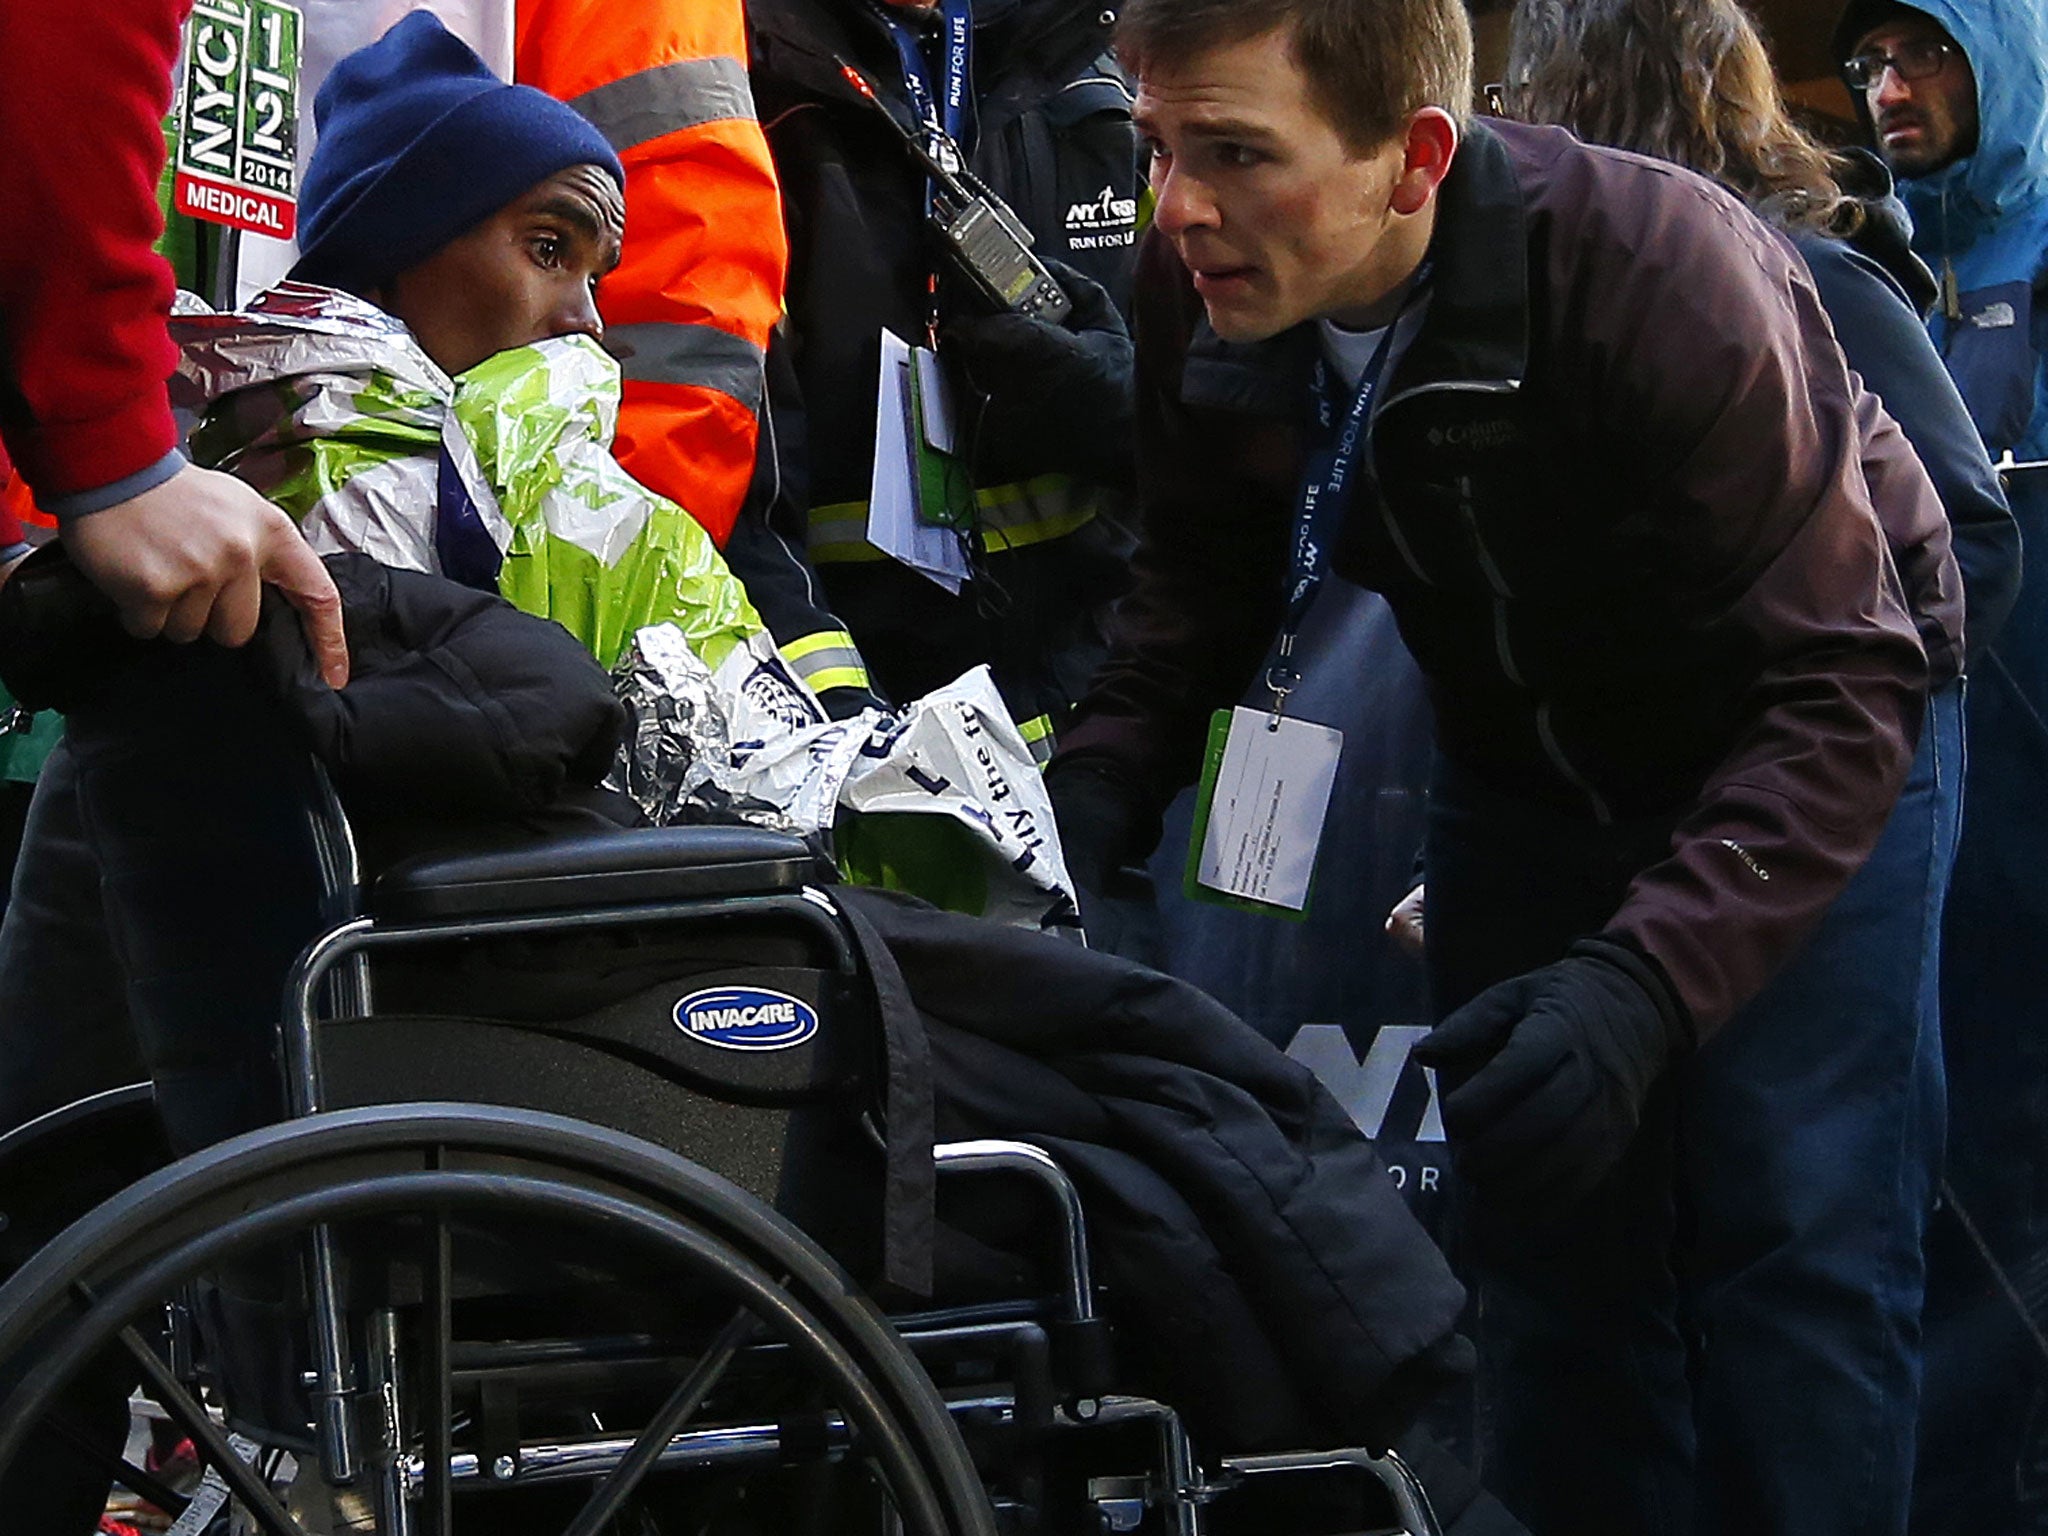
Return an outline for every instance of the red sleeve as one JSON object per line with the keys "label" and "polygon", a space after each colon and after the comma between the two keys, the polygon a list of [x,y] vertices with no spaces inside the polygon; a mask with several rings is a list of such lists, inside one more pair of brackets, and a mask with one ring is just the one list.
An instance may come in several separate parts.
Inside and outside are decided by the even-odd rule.
{"label": "red sleeve", "polygon": [[4,449],[0,449],[0,550],[5,550],[23,541],[23,531],[20,522],[13,514],[10,505],[15,473]]}
{"label": "red sleeve", "polygon": [[108,485],[158,461],[177,444],[164,384],[176,361],[164,325],[174,284],[169,267],[152,249],[163,228],[157,197],[164,152],[160,122],[169,107],[181,22],[191,0],[138,0],[88,7],[8,0],[0,5],[0,201],[14,234],[0,244],[0,434],[25,479],[46,499]]}
{"label": "red sleeve", "polygon": [[19,523],[7,512],[0,510],[0,550],[6,550],[23,542],[23,534]]}

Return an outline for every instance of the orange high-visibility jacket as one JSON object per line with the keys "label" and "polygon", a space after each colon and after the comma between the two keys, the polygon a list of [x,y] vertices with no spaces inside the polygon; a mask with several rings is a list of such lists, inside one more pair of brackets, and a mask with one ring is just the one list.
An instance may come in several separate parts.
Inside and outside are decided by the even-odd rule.
{"label": "orange high-visibility jacket", "polygon": [[622,359],[625,393],[614,453],[636,479],[687,508],[722,544],[731,531],[753,474],[763,392],[763,361],[769,333],[781,314],[787,258],[778,183],[750,93],[742,0],[518,0],[515,78],[568,102],[605,134],[626,167],[627,225],[621,266],[604,280],[598,297],[608,344]]}

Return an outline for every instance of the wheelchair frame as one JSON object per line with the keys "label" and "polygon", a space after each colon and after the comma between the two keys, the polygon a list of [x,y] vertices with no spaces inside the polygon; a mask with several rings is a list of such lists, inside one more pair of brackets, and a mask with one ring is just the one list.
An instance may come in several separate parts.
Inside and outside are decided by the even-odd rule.
{"label": "wheelchair frame", "polygon": [[[829,893],[809,884],[795,890],[388,922],[354,909],[360,876],[349,826],[322,775],[323,803],[310,808],[314,842],[335,907],[328,927],[305,948],[287,981],[279,1038],[289,1120],[187,1158],[84,1218],[0,1290],[0,1364],[12,1362],[31,1323],[49,1329],[50,1296],[83,1289],[82,1277],[161,1189],[236,1179],[322,1140],[403,1138],[431,1123],[521,1146],[547,1140],[556,1159],[627,1155],[664,1164],[667,1189],[700,1220],[730,1220],[746,1242],[774,1249],[794,1312],[755,1290],[641,1433],[517,1444],[496,1453],[455,1451],[448,1419],[453,1368],[448,1328],[447,1205],[489,1200],[469,1173],[425,1168],[291,1198],[224,1228],[245,1237],[302,1222],[312,1343],[309,1389],[321,1475],[333,1487],[374,1486],[383,1536],[448,1536],[457,1488],[596,1483],[567,1536],[595,1536],[649,1472],[777,1463],[789,1451],[781,1423],[687,1425],[721,1370],[744,1352],[763,1357],[795,1345],[754,1343],[752,1319],[772,1311],[803,1339],[805,1309],[860,1340],[873,1357],[858,1375],[894,1383],[886,1395],[911,1428],[828,1414],[811,1450],[830,1456],[857,1449],[890,1464],[889,1500],[901,1504],[889,1528],[994,1536],[997,1513],[979,1482],[969,1498],[960,1481],[974,1472],[961,1424],[1041,1435],[1123,1427],[1151,1437],[1151,1463],[1137,1474],[1089,1478],[1086,1502],[1100,1531],[1137,1531],[1149,1520],[1175,1536],[1204,1536],[1211,1506],[1264,1479],[1344,1473],[1381,1490],[1398,1523],[1386,1536],[1438,1536],[1425,1493],[1397,1456],[1350,1451],[1223,1457],[1205,1466],[1171,1406],[1109,1391],[1104,1326],[1096,1311],[1085,1218],[1077,1189],[1047,1152],[1021,1141],[943,1143],[932,1150],[940,1175],[1001,1174],[1027,1181],[1051,1208],[1058,1289],[1049,1307],[939,1309],[889,1319],[879,1334],[818,1275],[837,1273],[821,1254],[795,1255],[789,1226],[743,1192],[634,1137],[589,1122],[525,1111],[435,1104],[329,1111],[323,1093],[319,1030],[323,1018],[373,1014],[371,957],[433,942],[706,922],[774,912],[815,936],[841,976],[858,976],[860,966]],[[397,1400],[409,1372],[389,1310],[367,1320],[364,1383],[357,1376],[335,1227],[345,1214],[403,1198],[438,1201],[438,1323],[424,1345],[432,1399],[418,1448],[406,1444]],[[205,1411],[162,1361],[150,1366],[127,1330],[106,1328],[108,1309],[133,1301],[147,1278],[179,1268],[166,1255],[106,1296],[89,1298],[61,1359],[85,1360],[84,1337],[121,1338],[156,1393],[183,1397],[186,1416]],[[300,1536],[220,1434],[193,1430],[209,1460],[269,1536]],[[938,1391],[920,1360],[976,1348],[1009,1359],[1009,1391]],[[586,1198],[626,1225],[661,1226],[648,1210],[595,1191]],[[567,1219],[571,1197],[537,1176],[523,1194]],[[21,1436],[0,1426],[0,1468]],[[708,1219],[690,1201],[734,1207]],[[372,1447],[363,1445],[365,1417],[377,1424]],[[19,1406],[32,1381],[5,1400]]]}

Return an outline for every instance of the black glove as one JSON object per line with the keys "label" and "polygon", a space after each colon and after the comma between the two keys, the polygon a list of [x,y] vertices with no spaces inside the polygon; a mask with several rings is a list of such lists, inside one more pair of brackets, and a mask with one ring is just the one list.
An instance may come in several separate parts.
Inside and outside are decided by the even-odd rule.
{"label": "black glove", "polygon": [[[967,384],[989,398],[976,443],[976,469],[982,479],[1024,477],[1054,469],[1125,487],[1133,483],[1133,345],[1127,328],[1106,290],[1078,270],[1057,262],[1046,263],[1074,306],[1060,325],[1011,312],[954,319],[941,334],[940,349],[961,364]],[[962,412],[962,420],[972,424],[973,412]]]}
{"label": "black glove", "polygon": [[1440,1072],[1444,1083],[1443,1118],[1459,1171],[1492,1200],[1555,1208],[1585,1195],[1619,1162],[1634,1137],[1646,1092],[1673,1056],[1693,1043],[1691,1022],[1656,965],[1626,945],[1596,938],[1576,943],[1563,960],[1491,987],[1445,1019],[1414,1049],[1415,1060]]}

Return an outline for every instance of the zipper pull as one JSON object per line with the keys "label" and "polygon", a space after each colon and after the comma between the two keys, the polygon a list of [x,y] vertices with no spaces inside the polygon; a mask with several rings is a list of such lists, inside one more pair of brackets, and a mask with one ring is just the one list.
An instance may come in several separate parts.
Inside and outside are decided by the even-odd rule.
{"label": "zipper pull", "polygon": [[1952,323],[1958,323],[1963,319],[1958,280],[1950,259],[1945,253],[1942,260],[1940,305],[1943,315]]}

